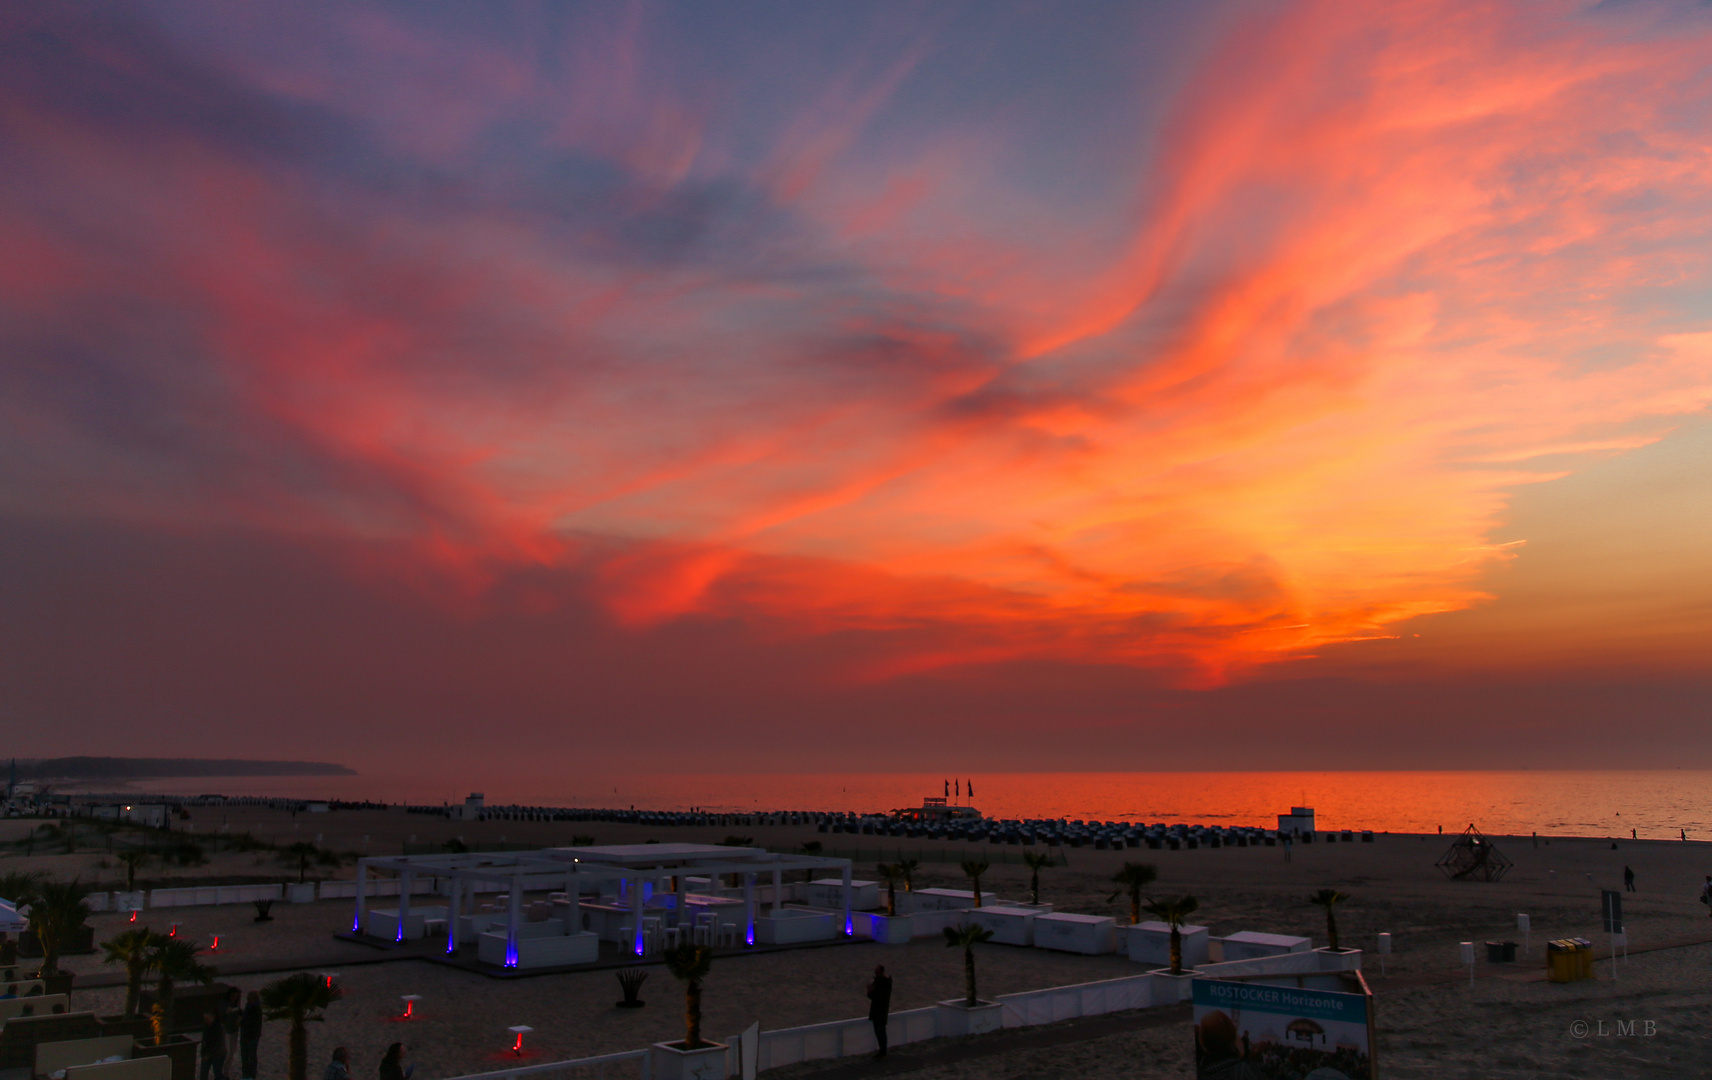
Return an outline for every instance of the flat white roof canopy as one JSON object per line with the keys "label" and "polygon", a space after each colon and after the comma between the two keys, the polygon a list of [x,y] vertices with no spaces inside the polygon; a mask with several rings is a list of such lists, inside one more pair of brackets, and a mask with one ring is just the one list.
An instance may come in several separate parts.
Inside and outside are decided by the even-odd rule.
{"label": "flat white roof canopy", "polygon": [[672,865],[686,867],[708,862],[725,863],[769,858],[770,852],[758,848],[686,843],[644,844],[552,848],[541,851],[536,855],[568,861],[572,860],[636,868],[651,868]]}

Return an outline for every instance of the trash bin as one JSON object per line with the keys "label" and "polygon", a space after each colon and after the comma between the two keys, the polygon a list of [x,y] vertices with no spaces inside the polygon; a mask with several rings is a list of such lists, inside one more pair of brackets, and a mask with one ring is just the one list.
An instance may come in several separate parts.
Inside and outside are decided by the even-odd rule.
{"label": "trash bin", "polygon": [[1547,942],[1546,955],[1548,974],[1548,981],[1555,983],[1566,983],[1579,979],[1579,965],[1577,957],[1577,945],[1572,941],[1560,939]]}
{"label": "trash bin", "polygon": [[1486,941],[1487,963],[1500,963],[1506,961],[1504,942],[1498,941]]}
{"label": "trash bin", "polygon": [[1593,945],[1589,939],[1573,939],[1577,947],[1576,954],[1578,978],[1585,979],[1590,979],[1594,978],[1593,965]]}
{"label": "trash bin", "polygon": [[1503,956],[1502,958],[1504,962],[1515,962],[1518,943],[1507,940],[1502,942],[1503,950]]}

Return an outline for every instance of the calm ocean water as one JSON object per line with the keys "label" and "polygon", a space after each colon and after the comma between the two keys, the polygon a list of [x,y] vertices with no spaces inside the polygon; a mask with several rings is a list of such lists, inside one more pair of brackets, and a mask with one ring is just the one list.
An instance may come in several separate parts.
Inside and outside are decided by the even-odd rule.
{"label": "calm ocean water", "polygon": [[1321,827],[1403,832],[1458,831],[1472,822],[1491,833],[1615,836],[1674,838],[1685,828],[1691,839],[1712,839],[1712,770],[1636,771],[1088,773],[1000,773],[951,778],[940,774],[736,774],[607,776],[600,783],[476,775],[461,777],[207,778],[139,783],[138,790],[182,794],[210,792],[436,803],[461,800],[469,791],[484,791],[489,805],[508,804],[716,810],[777,809],[879,811],[920,804],[923,797],[941,795],[943,780],[973,780],[973,804],[989,817],[1029,817],[1264,825],[1295,804],[1315,807]]}

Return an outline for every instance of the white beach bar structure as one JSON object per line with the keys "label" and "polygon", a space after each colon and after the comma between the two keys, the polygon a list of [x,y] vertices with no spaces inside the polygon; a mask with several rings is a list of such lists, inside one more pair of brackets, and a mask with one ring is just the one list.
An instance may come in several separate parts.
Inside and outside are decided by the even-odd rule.
{"label": "white beach bar structure", "polygon": [[[820,875],[838,874],[840,907],[824,912],[831,936],[853,936],[851,860],[769,852],[761,849],[697,844],[667,843],[592,847],[562,847],[523,852],[382,856],[359,859],[352,931],[402,942],[443,918],[446,924],[446,953],[455,954],[460,941],[475,936],[480,960],[509,968],[555,966],[596,961],[601,935],[583,930],[583,896],[595,902],[609,890],[625,909],[623,944],[640,956],[645,954],[647,894],[675,891],[676,901],[661,916],[689,930],[689,878],[696,877],[712,882],[727,874],[741,877],[743,945],[757,944],[756,880],[771,874],[770,910],[765,918],[798,923],[809,911],[785,912],[783,880],[786,873],[808,871]],[[525,893],[542,891],[566,893],[567,918],[526,923],[522,912]],[[370,871],[395,874],[399,881],[397,910],[369,911],[366,906]],[[409,908],[413,882],[425,878],[442,879],[449,904],[413,914]],[[473,914],[473,893],[482,886],[508,894],[505,917]]]}

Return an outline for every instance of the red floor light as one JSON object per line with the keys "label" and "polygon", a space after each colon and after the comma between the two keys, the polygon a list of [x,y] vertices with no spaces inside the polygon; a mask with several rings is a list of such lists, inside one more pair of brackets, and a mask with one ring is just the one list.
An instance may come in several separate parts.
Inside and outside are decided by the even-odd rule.
{"label": "red floor light", "polygon": [[511,1051],[514,1054],[519,1057],[523,1056],[523,1035],[533,1031],[532,1027],[521,1025],[509,1027],[508,1030],[515,1034],[515,1041]]}
{"label": "red floor light", "polygon": [[420,995],[410,994],[400,996],[405,1004],[405,1008],[399,1019],[403,1020],[407,1020],[412,1018],[415,1003],[421,999]]}

